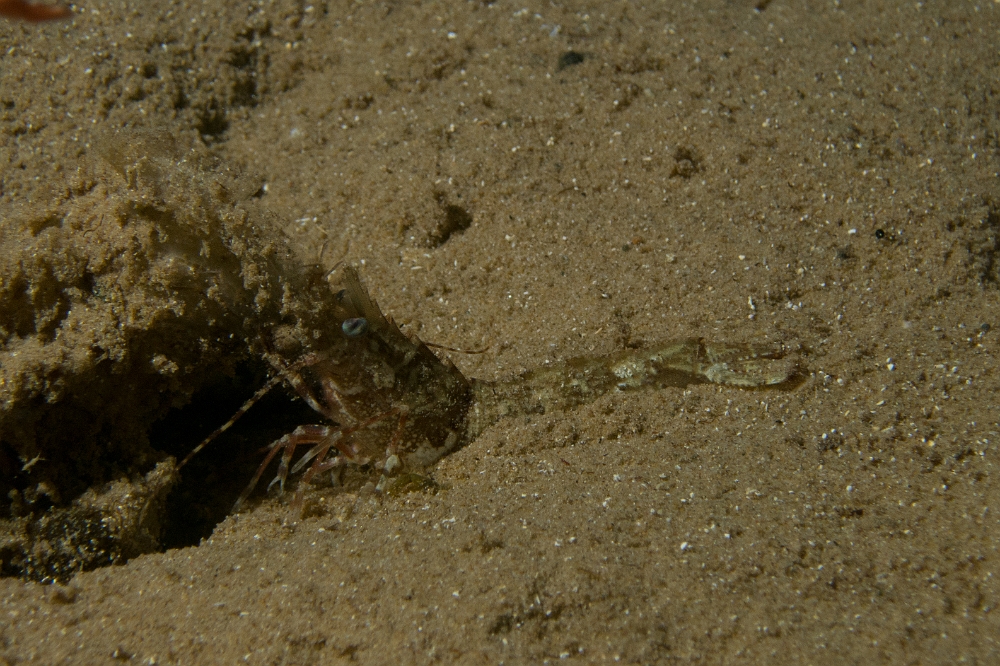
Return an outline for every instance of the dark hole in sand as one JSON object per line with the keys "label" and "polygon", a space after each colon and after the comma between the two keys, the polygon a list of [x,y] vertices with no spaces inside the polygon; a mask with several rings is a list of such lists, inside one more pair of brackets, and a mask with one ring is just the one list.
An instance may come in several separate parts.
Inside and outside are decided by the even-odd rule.
{"label": "dark hole in sand", "polygon": [[[259,401],[230,428],[195,456],[180,472],[180,480],[168,495],[164,528],[161,540],[162,549],[191,546],[210,536],[215,527],[229,514],[236,500],[249,483],[265,454],[260,450],[299,425],[324,422],[317,414],[281,384]],[[172,411],[154,425],[150,433],[151,446],[181,460],[208,435],[232,417],[246,400],[268,380],[267,369],[261,365],[241,366],[234,377],[221,377],[195,394],[188,406]],[[274,478],[277,462],[272,460],[271,467],[261,478],[253,496],[263,496],[270,481]],[[290,479],[285,491],[294,490],[295,479]]]}

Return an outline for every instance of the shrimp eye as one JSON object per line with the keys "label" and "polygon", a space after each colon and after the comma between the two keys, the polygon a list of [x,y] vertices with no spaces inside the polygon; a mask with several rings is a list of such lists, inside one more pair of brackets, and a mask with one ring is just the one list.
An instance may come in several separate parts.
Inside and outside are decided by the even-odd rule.
{"label": "shrimp eye", "polygon": [[341,327],[344,334],[349,337],[358,337],[363,335],[369,330],[369,322],[364,318],[351,318],[344,320]]}

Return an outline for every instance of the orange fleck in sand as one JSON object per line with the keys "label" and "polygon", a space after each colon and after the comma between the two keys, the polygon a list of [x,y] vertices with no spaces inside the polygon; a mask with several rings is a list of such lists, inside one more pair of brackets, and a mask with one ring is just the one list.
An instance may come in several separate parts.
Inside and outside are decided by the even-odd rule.
{"label": "orange fleck in sand", "polygon": [[40,22],[65,18],[71,16],[72,12],[68,6],[31,3],[23,0],[0,0],[0,16],[34,22]]}

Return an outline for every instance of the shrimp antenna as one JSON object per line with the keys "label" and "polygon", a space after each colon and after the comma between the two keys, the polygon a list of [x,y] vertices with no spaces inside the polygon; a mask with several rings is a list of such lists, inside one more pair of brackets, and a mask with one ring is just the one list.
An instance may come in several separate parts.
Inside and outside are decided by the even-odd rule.
{"label": "shrimp antenna", "polygon": [[440,349],[452,352],[468,354],[472,355],[477,354],[482,354],[489,351],[490,347],[488,346],[482,349],[474,350],[470,350],[455,348],[431,342],[421,341],[425,345],[428,347]]}
{"label": "shrimp antenna", "polygon": [[192,458],[220,435],[231,427],[257,402],[278,384],[285,380],[289,372],[293,372],[302,367],[313,364],[325,357],[321,354],[309,354],[288,368],[282,368],[278,365],[279,372],[270,379],[247,400],[228,421],[219,427],[187,454],[177,467],[177,471],[185,466]]}
{"label": "shrimp antenna", "polygon": [[231,427],[257,402],[263,397],[273,388],[284,379],[283,374],[276,374],[262,387],[256,391],[252,397],[248,399],[230,419],[211,433],[198,445],[187,454],[177,467],[177,471],[184,467],[192,458],[220,435],[226,431]]}

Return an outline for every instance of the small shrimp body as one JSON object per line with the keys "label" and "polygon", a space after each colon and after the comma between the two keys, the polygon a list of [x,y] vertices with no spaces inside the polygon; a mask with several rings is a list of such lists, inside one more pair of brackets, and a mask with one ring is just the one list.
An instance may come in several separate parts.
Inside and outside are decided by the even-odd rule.
{"label": "small shrimp body", "polygon": [[[419,474],[505,416],[570,409],[608,392],[684,385],[707,382],[750,389],[787,383],[796,373],[795,362],[785,357],[784,350],[710,344],[699,338],[662,343],[644,351],[627,351],[602,357],[581,357],[549,365],[501,382],[469,380],[450,362],[440,359],[418,338],[404,335],[390,318],[384,316],[361,283],[356,271],[351,266],[339,266],[327,277],[336,300],[331,323],[340,331],[324,339],[324,347],[287,367],[274,353],[267,358],[279,373],[222,426],[188,455],[181,465],[232,424],[269,389],[283,380],[329,424],[301,426],[271,444],[263,462],[235,507],[245,501],[273,459],[281,453],[277,475],[271,483],[283,489],[288,475],[309,467],[301,479],[298,496],[315,474],[348,464],[371,465],[382,473],[376,489],[382,490],[390,477],[402,471]],[[309,450],[292,466],[294,454],[305,446]]]}
{"label": "small shrimp body", "polygon": [[301,481],[305,485],[316,473],[350,463],[361,465],[372,463],[386,475],[399,469],[422,471],[463,443],[466,415],[472,399],[472,385],[454,365],[440,359],[418,338],[405,336],[391,319],[385,317],[362,285],[356,271],[351,266],[339,266],[327,278],[336,295],[335,323],[342,330],[327,349],[309,355],[288,369],[274,356],[268,358],[302,399],[333,425],[302,426],[272,444],[268,455],[236,506],[245,500],[274,456],[282,451],[276,482],[283,488],[295,450],[303,445],[312,447],[290,470],[294,473],[313,462]]}
{"label": "small shrimp body", "polygon": [[[450,452],[458,444],[472,396],[470,383],[454,365],[440,359],[418,338],[405,336],[391,319],[386,318],[361,284],[355,269],[345,266],[331,273],[331,283],[337,291],[336,300],[341,309],[336,313],[344,335],[337,339],[335,348],[327,350],[292,379],[293,385],[314,409],[331,421],[356,430],[349,448],[351,462],[385,461],[379,456],[396,454],[407,469],[422,470]],[[386,442],[394,442],[391,453],[386,447]],[[371,422],[364,429],[357,426]]]}

